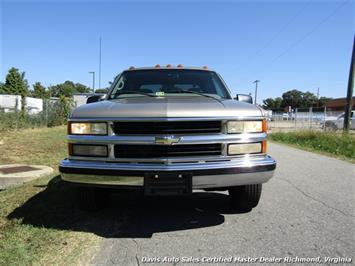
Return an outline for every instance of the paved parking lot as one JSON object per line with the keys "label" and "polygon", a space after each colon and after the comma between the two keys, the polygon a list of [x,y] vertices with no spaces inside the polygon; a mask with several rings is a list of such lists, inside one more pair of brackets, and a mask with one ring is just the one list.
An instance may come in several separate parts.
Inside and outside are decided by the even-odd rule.
{"label": "paved parking lot", "polygon": [[146,200],[132,193],[126,193],[114,196],[106,215],[107,220],[102,226],[106,228],[100,232],[103,238],[100,250],[95,259],[96,265],[128,265],[147,264],[156,265],[160,261],[168,259],[171,265],[182,265],[184,261],[203,260],[207,265],[209,259],[219,260],[233,258],[252,261],[256,257],[256,263],[260,264],[260,257],[269,258],[272,265],[278,257],[300,258],[320,256],[324,264],[326,257],[336,258],[351,257],[355,252],[355,185],[355,168],[353,164],[328,157],[272,143],[269,147],[269,153],[278,160],[277,171],[271,181],[264,185],[260,204],[251,213],[233,213],[228,207],[228,196],[224,193],[195,193],[191,198],[181,198]]}

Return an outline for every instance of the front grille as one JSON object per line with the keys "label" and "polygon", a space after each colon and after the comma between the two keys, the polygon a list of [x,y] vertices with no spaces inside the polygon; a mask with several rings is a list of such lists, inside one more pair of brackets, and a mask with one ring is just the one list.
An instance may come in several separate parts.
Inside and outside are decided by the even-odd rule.
{"label": "front grille", "polygon": [[208,133],[217,133],[221,132],[221,121],[153,121],[149,122],[115,122],[112,127],[113,130],[116,135],[121,135],[134,134],[138,135],[147,134],[185,134]]}
{"label": "front grille", "polygon": [[221,155],[222,149],[222,144],[211,144],[177,145],[166,146],[162,145],[128,145],[121,144],[115,145],[114,152],[116,158],[156,158],[161,157],[165,158],[172,157],[195,156]]}

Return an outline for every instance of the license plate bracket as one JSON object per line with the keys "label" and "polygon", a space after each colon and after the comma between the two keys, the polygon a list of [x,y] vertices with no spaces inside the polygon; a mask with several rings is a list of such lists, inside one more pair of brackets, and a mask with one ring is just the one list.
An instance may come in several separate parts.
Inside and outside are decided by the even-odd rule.
{"label": "license plate bracket", "polygon": [[159,195],[168,195],[166,196],[175,195],[186,195],[192,193],[192,173],[161,172],[149,172],[144,175],[144,191],[145,195],[152,196]]}

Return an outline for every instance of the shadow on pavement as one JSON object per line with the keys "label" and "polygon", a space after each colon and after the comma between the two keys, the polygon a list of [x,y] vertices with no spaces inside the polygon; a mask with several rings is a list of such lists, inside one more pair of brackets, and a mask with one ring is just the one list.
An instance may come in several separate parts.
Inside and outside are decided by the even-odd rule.
{"label": "shadow on pavement", "polygon": [[69,230],[90,232],[103,237],[110,238],[150,238],[154,233],[161,232],[165,232],[207,227],[216,226],[224,223],[224,218],[223,214],[232,213],[229,207],[229,199],[227,195],[220,193],[203,192],[199,193],[195,193],[191,196],[183,197],[166,197],[148,198],[142,197],[139,193],[131,191],[119,191],[119,193],[111,193],[107,207],[101,211],[90,213],[79,210],[76,198],[75,187],[69,185],[61,181],[58,175],[50,181],[45,190],[35,195],[22,205],[9,214],[8,219],[22,219],[23,224],[29,224],[36,227],[42,227],[63,230]]}

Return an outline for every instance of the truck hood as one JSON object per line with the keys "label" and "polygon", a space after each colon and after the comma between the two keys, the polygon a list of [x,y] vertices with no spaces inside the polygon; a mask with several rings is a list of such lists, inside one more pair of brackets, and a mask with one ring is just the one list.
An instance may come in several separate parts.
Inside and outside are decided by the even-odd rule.
{"label": "truck hood", "polygon": [[250,117],[255,116],[259,117],[263,115],[261,110],[254,105],[243,102],[239,102],[231,99],[227,100],[218,101],[214,99],[200,96],[154,97],[139,96],[137,97],[130,97],[112,100],[107,100],[83,105],[75,109],[72,114],[71,118],[157,118],[177,118],[182,117],[186,118],[205,117],[241,117],[245,116]]}

